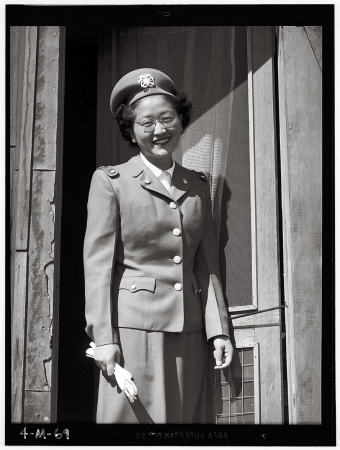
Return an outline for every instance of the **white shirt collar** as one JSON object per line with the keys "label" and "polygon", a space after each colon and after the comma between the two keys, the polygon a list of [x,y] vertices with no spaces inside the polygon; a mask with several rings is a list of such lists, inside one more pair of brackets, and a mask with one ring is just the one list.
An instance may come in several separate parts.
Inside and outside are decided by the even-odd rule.
{"label": "white shirt collar", "polygon": [[[146,159],[142,152],[140,152],[140,155],[144,163],[154,174],[158,179],[160,176],[164,171],[154,165]],[[172,166],[168,169],[165,171],[169,173],[171,178],[173,177],[173,173],[175,166],[175,162],[173,159],[173,163]]]}

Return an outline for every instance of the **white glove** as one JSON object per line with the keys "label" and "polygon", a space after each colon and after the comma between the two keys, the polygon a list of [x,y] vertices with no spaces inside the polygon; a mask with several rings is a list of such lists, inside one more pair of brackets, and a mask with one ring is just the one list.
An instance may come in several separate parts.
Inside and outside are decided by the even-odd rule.
{"label": "white glove", "polygon": [[[114,373],[117,383],[120,388],[125,394],[130,402],[133,403],[136,399],[137,393],[137,389],[136,385],[132,382],[132,375],[129,371],[122,367],[117,363],[115,363]],[[96,347],[95,343],[91,342],[90,344],[90,348],[86,350],[86,356],[93,358],[94,356],[94,350]]]}
{"label": "white glove", "polygon": [[94,354],[94,350],[96,347],[96,345],[92,342],[91,341],[90,346],[92,348],[87,349],[86,352],[86,356],[93,358]]}

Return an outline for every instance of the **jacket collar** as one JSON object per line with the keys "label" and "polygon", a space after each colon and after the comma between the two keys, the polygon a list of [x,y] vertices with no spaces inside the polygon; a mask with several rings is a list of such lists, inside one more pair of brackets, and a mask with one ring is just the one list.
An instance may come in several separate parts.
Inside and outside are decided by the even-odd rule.
{"label": "jacket collar", "polygon": [[190,180],[187,173],[184,168],[177,163],[175,163],[175,167],[172,179],[172,185],[169,193],[158,178],[153,173],[150,169],[146,167],[139,154],[129,159],[129,164],[132,176],[136,178],[140,176],[139,180],[141,185],[148,190],[151,190],[176,201],[178,201],[190,188]]}
{"label": "jacket collar", "polygon": [[135,178],[143,172],[146,168],[146,167],[141,158],[139,154],[133,157],[128,161],[130,168],[132,176]]}
{"label": "jacket collar", "polygon": [[[144,155],[140,152],[140,156],[145,165],[150,168],[150,170],[154,173],[157,178],[161,178],[160,177],[164,171],[153,164],[146,159]],[[173,163],[172,166],[168,169],[165,171],[169,173],[171,178],[172,178],[174,169],[175,167],[175,162],[173,159]]]}

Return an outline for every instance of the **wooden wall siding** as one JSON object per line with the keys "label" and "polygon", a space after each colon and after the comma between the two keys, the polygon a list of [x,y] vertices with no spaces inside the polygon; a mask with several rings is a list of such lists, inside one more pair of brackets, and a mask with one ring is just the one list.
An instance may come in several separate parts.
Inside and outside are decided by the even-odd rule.
{"label": "wooden wall siding", "polygon": [[10,220],[11,242],[11,303],[13,303],[14,289],[14,273],[15,263],[16,241],[16,224],[17,202],[19,163],[19,147],[18,143],[21,129],[21,118],[24,65],[24,60],[26,40],[26,27],[11,27],[10,30],[10,117]]}
{"label": "wooden wall siding", "polygon": [[54,227],[54,212],[51,205],[54,197],[54,191],[55,171],[34,171],[32,187],[32,209],[30,235],[30,244],[28,274],[27,336],[25,390],[45,391],[50,390],[51,370],[51,347],[53,300],[53,281],[54,259],[53,255]]}
{"label": "wooden wall siding", "polygon": [[10,209],[11,251],[11,304],[13,304],[13,298],[14,292],[13,288],[15,260],[15,232],[16,200],[17,196],[16,195],[18,180],[17,174],[18,172],[18,150],[16,145],[17,131],[17,109],[19,66],[19,33],[20,27],[11,27],[10,30],[10,109],[10,188]]}
{"label": "wooden wall siding", "polygon": [[32,392],[26,392],[25,400],[24,423],[49,423],[50,419],[50,392]]}
{"label": "wooden wall siding", "polygon": [[51,405],[52,341],[54,270],[55,206],[55,180],[58,116],[58,103],[59,89],[64,89],[59,84],[59,46],[60,32],[59,27],[39,27],[39,42],[36,95],[33,162],[33,177],[31,207],[31,215],[28,287],[27,333],[26,370],[25,387],[25,413],[26,411],[26,399],[36,395],[38,400],[41,396],[41,392],[49,392],[49,396],[42,396],[49,407],[49,414],[41,414],[39,401],[35,405],[36,411],[35,418],[44,416],[43,421],[51,420],[50,411]]}
{"label": "wooden wall siding", "polygon": [[57,33],[57,37],[59,41],[59,45],[58,64],[54,66],[59,68],[58,77],[58,99],[54,98],[58,102],[56,136],[56,166],[55,177],[54,202],[51,202],[51,207],[54,212],[54,235],[53,252],[54,264],[49,268],[54,270],[54,281],[51,285],[51,289],[53,296],[53,307],[52,311],[53,319],[52,351],[51,356],[53,363],[51,374],[51,399],[50,422],[56,422],[57,418],[58,373],[59,332],[59,309],[60,275],[61,230],[62,206],[62,200],[63,158],[64,122],[64,97],[65,75],[65,51],[66,31],[66,27],[59,27],[53,34]]}
{"label": "wooden wall siding", "polygon": [[60,222],[60,217],[55,218],[56,191],[61,195],[60,186],[56,187],[56,180],[61,184],[61,169],[56,173],[57,154],[60,161],[62,117],[63,75],[61,84],[60,47],[62,39],[60,27],[18,27],[19,42],[18,69],[13,60],[10,72],[17,70],[16,85],[11,90],[17,93],[17,102],[16,114],[11,114],[12,125],[17,127],[16,143],[18,147],[19,158],[18,173],[18,188],[13,198],[12,205],[17,199],[16,216],[12,215],[16,224],[16,244],[13,250],[16,254],[13,278],[14,290],[12,316],[12,354],[13,358],[12,371],[12,422],[40,422],[45,423],[51,421],[52,361],[52,325],[55,321],[53,314],[56,309],[54,303],[54,287],[56,283],[54,272],[54,246],[56,233],[55,222]]}
{"label": "wooden wall siding", "polygon": [[[257,257],[257,268],[258,310],[280,306],[281,302],[279,273],[280,269],[279,264],[277,201],[278,203],[277,189],[276,144],[275,136],[274,73],[273,61],[274,53],[274,27],[251,27],[253,82],[253,101],[255,164],[255,193],[256,215]],[[260,374],[260,384],[261,424],[278,424],[283,423],[283,396],[281,375],[282,371],[281,333],[280,310],[275,310],[252,316],[253,326],[253,342],[259,342]],[[234,319],[235,325],[246,319]]]}
{"label": "wooden wall siding", "polygon": [[303,27],[306,33],[314,54],[319,66],[321,71],[322,71],[322,27],[320,26],[306,26],[304,27]]}
{"label": "wooden wall siding", "polygon": [[10,245],[11,251],[11,305],[13,306],[14,291],[13,289],[14,285],[15,261],[15,226],[13,227],[15,223],[16,203],[16,198],[18,166],[17,159],[16,135],[17,131],[17,116],[16,111],[18,87],[19,52],[19,27],[10,27],[10,46],[11,50],[10,55],[10,219],[11,241]]}
{"label": "wooden wall siding", "polygon": [[26,27],[26,32],[24,46],[25,52],[23,62],[24,73],[23,74],[23,89],[19,94],[22,99],[22,105],[20,119],[21,123],[19,137],[17,140],[19,147],[19,172],[20,174],[18,183],[17,206],[17,211],[21,213],[16,216],[16,250],[28,250],[28,230],[30,197],[31,177],[31,162],[33,138],[34,103],[35,97],[36,65],[37,39],[37,27]]}
{"label": "wooden wall siding", "polygon": [[13,269],[14,276],[13,285],[15,286],[14,295],[12,306],[12,319],[11,323],[12,333],[11,347],[12,379],[12,418],[13,422],[22,422],[23,393],[24,385],[24,366],[25,344],[26,299],[27,257],[27,252],[16,252],[14,260],[15,262]]}
{"label": "wooden wall siding", "polygon": [[12,422],[23,422],[23,400],[25,345],[25,335],[27,288],[27,279],[28,237],[31,178],[31,163],[34,108],[35,84],[37,44],[37,27],[12,27],[10,33],[13,52],[10,61],[10,76],[11,80],[10,93],[11,97],[10,104],[11,192],[11,205],[10,209],[11,219],[11,305],[12,319],[11,323],[12,363]]}
{"label": "wooden wall siding", "polygon": [[303,27],[279,27],[279,59],[278,64],[282,189],[285,299],[288,306],[286,314],[289,420],[290,424],[321,424],[321,330],[322,324],[321,309],[321,241],[322,219],[322,192],[321,113],[322,109],[321,86],[322,81],[320,68]]}
{"label": "wooden wall siding", "polygon": [[10,27],[10,46],[11,50],[10,55],[10,70],[11,74],[10,79],[10,144],[11,148],[15,147],[16,143],[16,134],[17,130],[16,125],[16,114],[17,94],[18,76],[19,54],[19,27]]}
{"label": "wooden wall siding", "polygon": [[56,170],[56,165],[57,122],[58,116],[58,104],[57,100],[58,96],[59,60],[59,32],[58,27],[42,27],[39,27],[39,54],[37,80],[37,86],[35,112],[34,147],[33,164],[33,170]]}

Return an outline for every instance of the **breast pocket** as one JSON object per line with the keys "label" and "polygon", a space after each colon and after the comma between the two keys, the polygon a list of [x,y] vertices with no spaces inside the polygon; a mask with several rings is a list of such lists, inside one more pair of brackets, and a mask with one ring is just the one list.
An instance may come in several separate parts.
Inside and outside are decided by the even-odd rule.
{"label": "breast pocket", "polygon": [[117,323],[113,325],[117,325],[122,327],[126,327],[148,329],[149,325],[150,309],[150,304],[154,297],[156,285],[156,279],[151,277],[122,277],[119,287]]}
{"label": "breast pocket", "polygon": [[154,293],[156,284],[156,279],[151,277],[123,277],[119,286],[119,290],[126,290],[132,293],[139,293],[139,295],[144,291]]}

